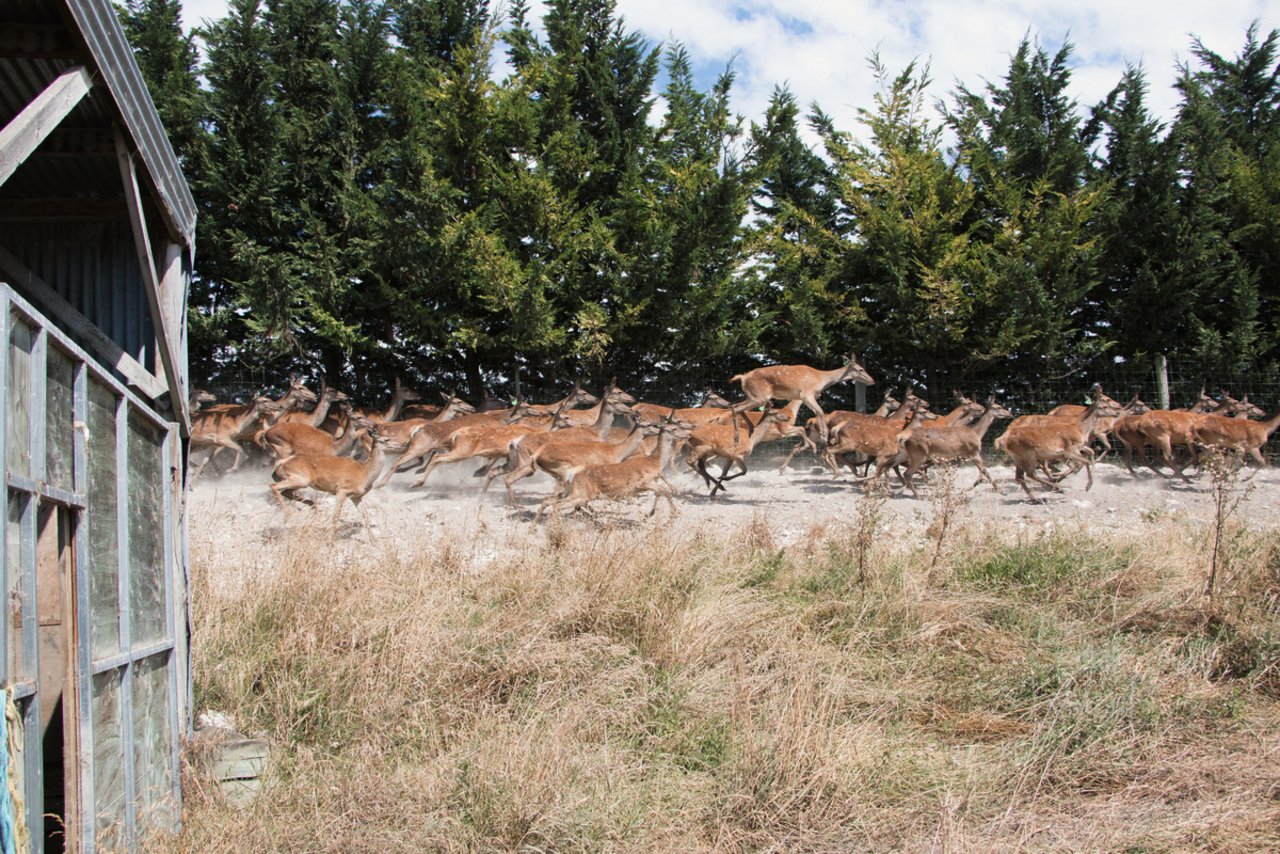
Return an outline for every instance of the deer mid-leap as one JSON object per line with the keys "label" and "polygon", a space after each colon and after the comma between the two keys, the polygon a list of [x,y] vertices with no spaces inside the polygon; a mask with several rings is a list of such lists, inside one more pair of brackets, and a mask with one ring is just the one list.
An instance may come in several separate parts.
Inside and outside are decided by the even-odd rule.
{"label": "deer mid-leap", "polygon": [[847,364],[840,368],[825,371],[804,365],[776,365],[759,368],[732,377],[731,381],[740,383],[745,396],[744,400],[732,405],[735,443],[737,441],[738,415],[777,400],[789,401],[799,400],[817,416],[821,438],[825,441],[828,433],[825,415],[817,400],[821,393],[831,386],[851,379],[872,386],[875,381],[858,361],[856,353],[852,353]]}
{"label": "deer mid-leap", "polygon": [[288,517],[289,511],[285,499],[303,501],[297,490],[309,488],[335,495],[335,509],[331,526],[336,530],[344,503],[348,498],[354,504],[365,526],[372,529],[360,501],[373,487],[385,458],[386,437],[379,435],[377,423],[366,422],[372,443],[367,459],[362,462],[329,454],[299,454],[282,459],[275,466],[272,477],[275,482],[270,487],[274,496]]}

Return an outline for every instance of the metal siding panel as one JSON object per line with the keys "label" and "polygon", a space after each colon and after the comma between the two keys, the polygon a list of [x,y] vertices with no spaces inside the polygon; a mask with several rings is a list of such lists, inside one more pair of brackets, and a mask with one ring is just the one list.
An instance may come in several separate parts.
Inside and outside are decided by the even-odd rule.
{"label": "metal siding panel", "polygon": [[143,290],[142,278],[129,227],[126,223],[0,225],[0,245],[5,245],[27,266],[131,355],[150,367],[154,329]]}

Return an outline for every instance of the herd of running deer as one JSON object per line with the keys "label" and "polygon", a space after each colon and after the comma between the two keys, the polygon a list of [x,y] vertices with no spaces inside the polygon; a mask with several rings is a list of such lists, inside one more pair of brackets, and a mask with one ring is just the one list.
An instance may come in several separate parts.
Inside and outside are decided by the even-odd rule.
{"label": "herd of running deer", "polygon": [[[480,459],[486,461],[482,494],[500,474],[514,505],[513,483],[541,470],[555,478],[556,488],[542,501],[536,516],[572,512],[599,498],[624,498],[648,492],[654,494],[653,515],[662,497],[675,512],[674,489],[663,474],[680,460],[702,477],[712,496],[748,471],[746,460],[761,443],[787,438],[800,440],[781,466],[784,471],[797,452],[807,448],[835,472],[866,463],[858,483],[886,482],[890,468],[917,498],[916,480],[931,464],[971,462],[998,493],[982,457],[983,438],[996,419],[1013,419],[994,445],[1014,463],[1016,481],[1034,503],[1027,477],[1052,490],[1083,467],[1091,488],[1096,445],[1108,453],[1117,439],[1131,474],[1133,457],[1160,474],[1159,464],[1187,481],[1186,467],[1199,463],[1203,449],[1217,449],[1266,464],[1261,450],[1280,423],[1280,413],[1266,421],[1249,420],[1264,414],[1255,404],[1223,394],[1219,401],[1205,394],[1187,410],[1151,410],[1136,397],[1123,406],[1094,384],[1088,406],[1062,405],[1046,414],[1015,416],[992,397],[980,404],[957,393],[958,406],[944,416],[932,413],[927,402],[908,390],[900,401],[887,394],[876,413],[824,412],[817,399],[830,386],[850,380],[875,383],[853,354],[842,368],[825,371],[802,365],[771,365],[735,376],[746,397],[734,404],[710,392],[700,407],[674,408],[638,401],[611,382],[598,398],[577,386],[562,400],[541,406],[518,401],[513,407],[491,397],[477,408],[449,393],[441,406],[410,404],[420,396],[397,382],[385,412],[354,406],[344,393],[324,386],[318,396],[295,378],[282,398],[259,397],[246,404],[217,404],[206,391],[193,394],[192,468],[192,483],[223,448],[235,455],[229,471],[237,470],[249,447],[269,452],[274,459],[272,492],[287,513],[286,498],[305,502],[299,491],[308,488],[336,495],[334,526],[347,498],[364,514],[360,499],[398,472],[421,466],[414,488],[422,486],[437,465]],[[801,403],[815,414],[802,427],[797,420]],[[399,455],[384,466],[387,452]],[[708,468],[719,460],[718,475]]]}

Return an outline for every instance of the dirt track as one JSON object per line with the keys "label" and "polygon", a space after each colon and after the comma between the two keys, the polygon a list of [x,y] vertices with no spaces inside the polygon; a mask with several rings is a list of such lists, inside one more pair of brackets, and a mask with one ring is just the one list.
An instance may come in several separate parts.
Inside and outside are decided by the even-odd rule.
{"label": "dirt track", "polygon": [[[1094,487],[1086,493],[1083,472],[1065,480],[1062,493],[1034,492],[1045,497],[1045,504],[1031,505],[1013,481],[1010,466],[989,467],[1002,492],[997,495],[987,484],[968,490],[977,473],[971,465],[959,470],[954,481],[962,494],[960,520],[971,523],[1003,522],[1016,529],[1058,526],[1098,530],[1135,529],[1154,519],[1183,518],[1194,524],[1212,519],[1213,497],[1209,475],[1201,475],[1190,485],[1144,472],[1133,478],[1121,467],[1104,461],[1096,466]],[[518,549],[541,498],[553,484],[545,474],[522,481],[516,488],[517,507],[509,507],[499,484],[481,499],[471,463],[438,469],[423,489],[409,489],[413,474],[398,474],[387,487],[373,491],[363,503],[376,532],[372,544],[382,548],[434,541],[448,532],[472,532],[476,538]],[[779,474],[779,456],[754,459],[751,473],[728,484],[729,492],[710,500],[700,480],[690,473],[671,478],[679,491],[677,524],[695,530],[750,525],[753,520],[764,519],[778,545],[785,545],[822,526],[853,519],[862,494],[847,475],[837,478],[805,463]],[[300,504],[288,520],[269,492],[270,470],[261,468],[234,475],[204,479],[193,491],[191,509],[193,539],[220,550],[228,548],[257,552],[261,546],[281,542],[286,531],[328,537],[333,498],[321,495],[314,510]],[[1253,527],[1280,525],[1280,469],[1266,469],[1239,485],[1245,496],[1237,513]],[[594,517],[568,517],[574,529],[587,531],[609,526],[668,525],[670,517],[664,502],[653,520],[647,515],[653,498],[646,496],[623,503],[596,502]],[[918,500],[896,488],[883,506],[898,530],[918,536],[931,522],[939,504],[924,487]],[[357,510],[348,504],[342,511],[339,541],[371,543],[360,530]]]}

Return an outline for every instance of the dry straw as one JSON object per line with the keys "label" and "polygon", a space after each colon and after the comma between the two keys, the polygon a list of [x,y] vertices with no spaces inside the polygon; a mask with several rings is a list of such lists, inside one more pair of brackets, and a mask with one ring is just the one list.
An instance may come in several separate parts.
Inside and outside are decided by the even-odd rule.
{"label": "dry straw", "polygon": [[[433,534],[383,553],[361,543],[284,539],[232,558],[202,547],[192,556],[196,705],[230,714],[242,730],[271,738],[277,755],[267,793],[245,808],[233,807],[190,766],[182,835],[151,843],[163,851],[384,851],[1274,850],[1280,846],[1280,732],[1279,538],[1273,533],[1236,530],[1229,572],[1220,573],[1212,611],[1200,594],[1212,539],[1175,521],[1151,522],[1132,534],[1100,537],[1081,531],[1021,534],[973,527],[957,514],[929,538],[882,529],[874,496],[835,520],[788,539],[761,513],[740,530],[673,526],[612,529],[586,524]],[[945,565],[947,577],[917,583]]]}

